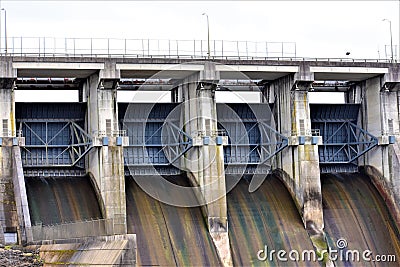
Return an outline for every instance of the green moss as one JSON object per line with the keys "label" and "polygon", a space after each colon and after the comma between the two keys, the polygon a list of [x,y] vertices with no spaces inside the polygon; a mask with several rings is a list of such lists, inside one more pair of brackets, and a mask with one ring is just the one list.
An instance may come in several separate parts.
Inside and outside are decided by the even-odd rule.
{"label": "green moss", "polygon": [[310,238],[316,250],[316,253],[319,259],[322,259],[323,266],[327,266],[326,265],[329,261],[329,257],[328,246],[324,236],[318,235],[312,235],[314,236],[310,236]]}

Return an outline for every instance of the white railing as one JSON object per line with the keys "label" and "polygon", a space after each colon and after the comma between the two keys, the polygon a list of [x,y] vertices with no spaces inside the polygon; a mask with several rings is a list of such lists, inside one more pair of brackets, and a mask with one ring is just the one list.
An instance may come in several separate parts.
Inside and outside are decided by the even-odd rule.
{"label": "white railing", "polygon": [[210,136],[214,137],[215,136],[226,136],[227,134],[225,130],[219,129],[221,130],[202,130],[194,131],[192,134],[192,136],[196,136],[201,137]]}
{"label": "white railing", "polygon": [[92,131],[92,136],[98,137],[100,138],[108,136],[117,137],[126,137],[127,135],[127,131],[125,130],[112,130],[111,132],[107,133],[107,131],[103,130],[95,130],[97,131]]}
{"label": "white railing", "polygon": [[[129,39],[107,38],[64,38],[42,37],[8,37],[6,42],[4,41],[0,42],[3,46],[0,47],[0,56],[8,55],[13,56],[36,57],[103,57],[126,58],[167,58],[190,59],[208,59],[208,42],[205,40],[179,40],[157,39]],[[274,42],[210,40],[210,59],[243,60],[267,60],[290,61],[339,62],[380,63],[397,63],[398,61],[395,56],[393,62],[390,58],[378,59],[328,58],[297,57],[297,50],[295,42]],[[3,47],[5,43],[7,44],[7,48]]]}
{"label": "white railing", "polygon": [[[199,40],[135,39],[99,38],[63,38],[41,37],[7,37],[7,48],[3,47],[0,49],[2,54],[29,56],[29,55],[45,57],[46,56],[116,56],[159,57],[207,57],[208,47],[208,42],[205,40]],[[210,57],[231,57],[250,58],[273,57],[287,57],[296,58],[296,42],[264,42],[240,41],[210,40]]]}

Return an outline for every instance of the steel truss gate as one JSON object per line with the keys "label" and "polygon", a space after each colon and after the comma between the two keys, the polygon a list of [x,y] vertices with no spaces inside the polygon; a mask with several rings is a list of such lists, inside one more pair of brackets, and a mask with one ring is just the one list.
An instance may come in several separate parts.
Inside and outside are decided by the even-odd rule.
{"label": "steel truss gate", "polygon": [[21,151],[22,162],[26,176],[66,176],[85,175],[85,166],[84,157],[92,147],[92,140],[89,134],[84,131],[86,111],[86,103],[16,103],[16,115],[17,127],[19,134],[25,137],[25,145]]}
{"label": "steel truss gate", "polygon": [[358,172],[358,164],[357,159],[370,150],[378,144],[378,139],[357,125],[360,104],[310,104],[312,128],[318,130],[323,140],[323,145],[319,146],[319,155],[320,169],[322,173],[341,172]]}
{"label": "steel truss gate", "polygon": [[[119,115],[120,129],[125,130],[129,138],[129,145],[124,147],[124,158],[126,170],[126,175],[152,175],[156,174],[169,175],[175,175],[180,174],[179,158],[185,154],[192,146],[192,137],[181,128],[181,105],[177,103],[160,103],[156,104],[136,103],[119,103]],[[270,159],[288,145],[288,139],[276,131],[273,126],[273,122],[268,104],[217,104],[218,133],[227,134],[229,144],[224,149],[225,173],[230,174],[239,174],[243,173],[252,174],[258,173],[267,174],[270,170]]]}
{"label": "steel truss gate", "polygon": [[168,175],[178,175],[182,173],[179,167],[179,158],[192,147],[192,138],[181,129],[180,124],[181,111],[178,103],[159,103],[155,104],[139,103],[118,103],[120,129],[125,130],[129,138],[129,145],[124,147],[124,162],[126,169],[125,171],[126,175],[153,175],[157,174]]}
{"label": "steel truss gate", "polygon": [[250,174],[267,174],[271,168],[270,159],[282,150],[288,145],[288,139],[284,136],[275,130],[275,124],[268,104],[217,104],[217,116],[219,129],[225,132],[228,136],[229,145],[224,148],[225,173],[230,174],[237,174],[241,173]]}

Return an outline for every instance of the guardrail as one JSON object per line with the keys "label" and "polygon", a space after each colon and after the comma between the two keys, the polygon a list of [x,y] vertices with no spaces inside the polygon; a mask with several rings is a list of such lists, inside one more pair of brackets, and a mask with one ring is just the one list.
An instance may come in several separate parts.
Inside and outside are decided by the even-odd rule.
{"label": "guardrail", "polygon": [[224,130],[221,129],[217,130],[199,130],[192,133],[193,136],[203,137],[208,136],[226,136],[227,134],[228,133]]}
{"label": "guardrail", "polygon": [[201,60],[213,59],[228,60],[255,60],[288,61],[327,62],[385,63],[398,63],[397,59],[391,60],[390,58],[378,59],[329,58],[297,57],[297,50],[295,42],[271,42],[247,41],[210,40],[210,57],[207,56],[208,44],[207,40],[183,40],[153,39],[129,39],[107,38],[64,38],[42,37],[7,37],[7,48],[0,47],[0,56],[49,57],[89,57],[102,58],[106,57],[121,58],[159,58],[164,59],[169,58]]}
{"label": "guardrail", "polygon": [[92,131],[92,136],[99,137],[101,137],[99,138],[109,136],[116,137],[126,137],[127,135],[127,131],[125,130],[113,130],[108,133],[104,130],[98,131]]}
{"label": "guardrail", "polygon": [[99,236],[103,236],[114,232],[114,221],[111,219],[97,219],[99,220],[81,221],[77,222],[67,223],[52,225],[43,225],[39,224],[31,227],[27,231],[31,229],[32,233],[33,241],[50,240],[57,240],[78,238]]}
{"label": "guardrail", "polygon": [[2,134],[1,138],[2,137],[23,137],[22,132],[21,130],[15,131],[7,130],[3,129],[3,130],[0,134]]}
{"label": "guardrail", "polygon": [[[42,37],[7,37],[7,48],[0,48],[2,54],[19,55],[23,56],[34,55],[41,57],[52,56],[115,56],[113,55],[136,57],[147,57],[151,56],[156,57],[207,57],[208,47],[208,41],[204,40],[193,40],[139,39],[96,38],[64,38]],[[258,57],[296,57],[296,42],[263,42],[241,41],[210,40],[210,57],[243,57],[247,58]]]}
{"label": "guardrail", "polygon": [[302,131],[292,130],[285,133],[286,134],[290,134],[290,136],[297,136],[301,135],[310,136],[321,136],[320,129],[305,129]]}

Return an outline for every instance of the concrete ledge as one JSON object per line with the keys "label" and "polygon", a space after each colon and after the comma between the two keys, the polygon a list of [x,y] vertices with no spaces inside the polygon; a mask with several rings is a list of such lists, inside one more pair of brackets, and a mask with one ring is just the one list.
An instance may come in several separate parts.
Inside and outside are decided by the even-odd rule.
{"label": "concrete ledge", "polygon": [[127,64],[121,63],[123,64],[116,64],[116,69],[121,70],[154,70],[158,71],[169,70],[175,70],[194,71],[201,71],[204,69],[204,65],[186,64],[181,65],[167,64]]}
{"label": "concrete ledge", "polygon": [[234,65],[230,66],[226,65],[216,65],[216,70],[219,71],[233,71],[238,72],[247,71],[268,72],[281,72],[294,73],[298,72],[299,68],[298,66],[294,66],[274,65],[269,66],[267,65]]}
{"label": "concrete ledge", "polygon": [[103,236],[78,239],[65,240],[43,241],[38,245],[41,259],[44,261],[45,266],[58,266],[62,265],[75,266],[136,266],[136,234],[129,234],[127,235]]}
{"label": "concrete ledge", "polygon": [[322,145],[323,143],[322,136],[289,136],[288,139],[288,144],[289,146],[308,145]]}
{"label": "concrete ledge", "polygon": [[396,140],[395,141],[395,136],[391,135],[387,136],[389,135],[386,135],[378,137],[378,145],[384,145],[395,144]]}
{"label": "concrete ledge", "polygon": [[89,69],[93,70],[104,69],[104,63],[83,63],[79,62],[75,63],[57,62],[13,62],[13,68],[18,69]]}
{"label": "concrete ledge", "polygon": [[378,74],[384,74],[389,72],[389,69],[387,68],[366,67],[331,67],[311,66],[310,69],[311,72],[332,73],[357,73]]}
{"label": "concrete ledge", "polygon": [[92,139],[93,145],[94,147],[111,146],[128,146],[129,144],[129,138],[125,136],[121,136],[113,137],[106,136],[102,137],[94,136]]}

